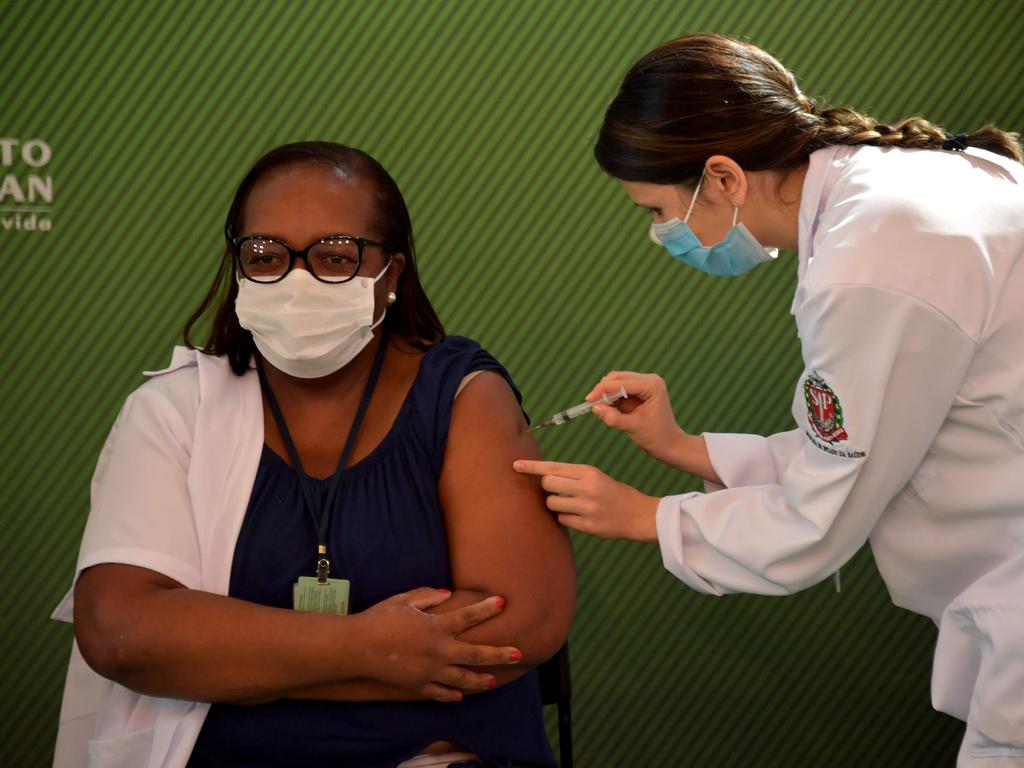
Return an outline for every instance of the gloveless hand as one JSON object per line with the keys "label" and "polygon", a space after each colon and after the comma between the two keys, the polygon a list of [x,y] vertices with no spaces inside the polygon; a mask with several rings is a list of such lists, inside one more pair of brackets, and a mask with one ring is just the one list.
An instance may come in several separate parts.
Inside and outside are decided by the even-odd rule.
{"label": "gloveless hand", "polygon": [[513,465],[514,471],[541,477],[541,486],[548,494],[546,501],[547,507],[557,514],[559,522],[564,526],[604,538],[618,538],[652,542],[657,540],[655,516],[659,499],[644,494],[629,485],[617,481],[593,466],[546,461],[517,460]]}
{"label": "gloveless hand", "polygon": [[459,701],[463,692],[481,691],[495,686],[495,676],[466,667],[516,664],[523,657],[517,648],[470,644],[454,639],[462,632],[497,615],[506,604],[502,597],[493,597],[447,613],[429,614],[423,610],[443,603],[452,595],[448,590],[420,588],[385,599],[357,616],[363,623],[363,629],[372,640],[366,646],[366,666],[372,678],[438,701]]}
{"label": "gloveless hand", "polygon": [[687,453],[694,447],[689,444],[698,438],[688,434],[678,425],[675,419],[664,380],[659,375],[616,371],[605,375],[586,397],[590,402],[599,399],[601,395],[614,393],[625,387],[628,397],[610,406],[603,404],[595,406],[593,413],[607,426],[623,431],[645,452],[664,463],[679,469],[688,469]]}

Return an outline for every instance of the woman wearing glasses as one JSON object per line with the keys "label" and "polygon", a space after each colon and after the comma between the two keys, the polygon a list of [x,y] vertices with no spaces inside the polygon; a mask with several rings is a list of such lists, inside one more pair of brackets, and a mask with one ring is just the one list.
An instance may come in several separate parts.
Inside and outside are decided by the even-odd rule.
{"label": "woman wearing glasses", "polygon": [[[468,338],[446,336],[417,276],[409,215],[397,185],[377,162],[360,151],[325,142],[282,146],[261,158],[243,179],[227,216],[225,256],[209,293],[186,327],[186,342],[197,319],[216,305],[212,329],[204,345],[177,349],[170,367],[155,374],[129,398],[99,459],[72,599],[77,643],[66,690],[56,764],[112,766],[479,765],[551,765],[533,666],[557,651],[568,632],[575,597],[571,545],[547,512],[538,485],[508,470],[514,455],[535,453],[511,378],[494,358]],[[70,595],[57,615],[70,618]]]}

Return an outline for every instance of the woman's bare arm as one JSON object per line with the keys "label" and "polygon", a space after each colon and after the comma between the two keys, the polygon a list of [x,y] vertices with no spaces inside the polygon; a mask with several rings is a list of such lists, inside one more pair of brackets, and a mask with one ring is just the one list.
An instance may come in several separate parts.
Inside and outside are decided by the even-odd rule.
{"label": "woman's bare arm", "polygon": [[[471,642],[509,644],[522,649],[525,667],[540,663],[554,654],[564,643],[572,621],[575,601],[575,567],[569,537],[545,507],[544,493],[536,479],[512,471],[512,461],[522,456],[541,457],[509,384],[497,373],[483,372],[466,386],[454,404],[443,468],[438,491],[445,517],[455,593],[449,602],[428,609],[435,614],[477,601],[480,595],[502,594],[509,604],[498,618],[464,632],[459,638]],[[492,669],[499,685],[523,673],[524,669]]]}
{"label": "woman's bare arm", "polygon": [[493,684],[489,672],[458,665],[501,665],[515,661],[517,649],[470,645],[453,637],[501,612],[501,601],[493,599],[438,616],[424,612],[448,599],[447,592],[424,588],[397,595],[361,613],[343,617],[280,609],[191,589],[157,572],[129,565],[103,564],[86,569],[76,583],[74,627],[83,658],[100,674],[141,693],[203,701],[253,701],[273,699],[305,687],[364,680],[395,693],[395,697],[457,699],[460,691],[483,690]]}

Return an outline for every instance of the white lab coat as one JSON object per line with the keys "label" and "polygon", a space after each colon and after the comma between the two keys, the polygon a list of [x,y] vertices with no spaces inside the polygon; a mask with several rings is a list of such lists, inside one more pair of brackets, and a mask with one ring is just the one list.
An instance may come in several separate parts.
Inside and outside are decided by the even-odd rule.
{"label": "white lab coat", "polygon": [[[110,562],[136,565],[163,573],[192,589],[227,595],[234,549],[258,467],[263,441],[262,399],[255,370],[240,378],[231,371],[226,360],[178,347],[169,368],[154,375],[128,398],[104,446],[92,481],[90,514],[83,537],[74,579],[91,565]],[[74,646],[65,685],[54,763],[55,768],[182,768],[186,764],[208,710],[209,704],[139,694],[94,673]],[[70,591],[52,617],[71,621],[73,595]]]}
{"label": "white lab coat", "polygon": [[935,708],[968,721],[958,766],[1024,767],[1024,166],[991,153],[835,147],[812,154],[800,203],[798,286],[793,304],[805,367],[791,406],[797,429],[771,436],[706,434],[711,462],[726,487],[722,490],[665,497],[657,509],[657,530],[665,567],[688,585],[704,593],[748,592],[782,596],[812,585],[838,569],[868,540],[894,603],[934,619],[940,626],[931,693]]}

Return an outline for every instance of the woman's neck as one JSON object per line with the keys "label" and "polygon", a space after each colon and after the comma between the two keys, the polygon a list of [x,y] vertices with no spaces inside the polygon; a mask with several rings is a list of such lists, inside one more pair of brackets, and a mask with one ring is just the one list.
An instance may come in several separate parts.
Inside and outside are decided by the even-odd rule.
{"label": "woman's neck", "polygon": [[740,218],[764,247],[772,247],[792,251],[797,250],[799,235],[799,215],[805,174],[808,166],[805,162],[797,167],[783,171],[775,170],[752,172],[748,176],[758,179],[758,183],[750,185],[750,192]]}
{"label": "woman's neck", "polygon": [[789,171],[784,177],[779,187],[779,198],[783,214],[784,227],[780,237],[779,247],[791,251],[797,251],[799,239],[799,216],[805,178],[809,163],[806,162]]}

